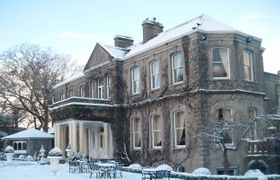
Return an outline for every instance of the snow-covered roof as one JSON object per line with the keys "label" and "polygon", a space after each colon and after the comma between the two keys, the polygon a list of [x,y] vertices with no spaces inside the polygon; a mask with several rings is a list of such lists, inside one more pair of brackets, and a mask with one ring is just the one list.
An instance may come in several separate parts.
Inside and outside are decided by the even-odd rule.
{"label": "snow-covered roof", "polygon": [[202,15],[200,16],[195,18],[168,30],[162,32],[152,39],[143,44],[141,44],[135,45],[125,57],[125,59],[131,57],[140,53],[161,45],[171,41],[192,33],[198,31],[204,31],[208,33],[215,33],[220,32],[218,33],[224,32],[222,33],[233,32],[238,32],[236,29],[217,21],[206,15]]}
{"label": "snow-covered roof", "polygon": [[115,47],[107,45],[100,43],[99,43],[109,54],[115,58],[121,58],[119,59],[123,58],[127,53],[128,51],[128,49],[124,48]]}
{"label": "snow-covered roof", "polygon": [[[155,48],[172,41],[184,36],[191,34],[195,32],[214,33],[236,33],[241,34],[247,36],[253,37],[234,28],[224,24],[212,18],[207,15],[203,14],[203,15],[197,17],[193,19],[168,30],[164,31],[160,33],[155,37],[144,43],[142,42],[131,46],[127,48],[123,48],[115,47],[99,43],[98,44],[104,48],[111,56],[117,59],[124,60],[132,57],[149,50]],[[54,88],[56,88],[67,83],[75,80],[85,75],[82,73],[76,76],[71,78],[56,85]],[[96,67],[90,67],[87,71],[94,69]],[[254,37],[256,39],[261,40],[260,38]]]}
{"label": "snow-covered roof", "polygon": [[7,136],[4,137],[0,139],[3,140],[9,140],[26,139],[50,139],[54,138],[54,136],[48,133],[44,132],[34,129],[28,129],[23,131]]}
{"label": "snow-covered roof", "polygon": [[[208,33],[236,33],[248,36],[252,36],[245,33],[241,32],[234,28],[224,24],[216,20],[215,20],[207,15],[203,14],[203,15],[197,17],[193,19],[168,30],[164,31],[160,33],[155,37],[143,44],[142,42],[139,43],[127,48],[127,49],[123,48],[113,47],[101,44],[104,49],[114,57],[121,59],[127,59],[141,53],[151,49],[162,45],[168,42],[175,40],[179,38],[190,34],[198,31]],[[255,37],[254,38],[261,40],[259,38]]]}
{"label": "snow-covered roof", "polygon": [[76,74],[67,79],[66,80],[55,85],[54,88],[56,88],[66,84],[73,81],[78,79],[84,76],[84,73],[82,72],[80,72]]}

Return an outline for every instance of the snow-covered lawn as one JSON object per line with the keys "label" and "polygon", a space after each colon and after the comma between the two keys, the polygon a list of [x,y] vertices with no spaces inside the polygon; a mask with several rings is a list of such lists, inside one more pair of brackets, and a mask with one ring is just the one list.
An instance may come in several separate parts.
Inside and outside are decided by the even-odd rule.
{"label": "snow-covered lawn", "polygon": [[[59,171],[57,175],[54,175],[50,170],[50,166],[48,165],[39,165],[38,163],[34,162],[19,161],[15,161],[8,165],[6,161],[0,161],[0,179],[11,180],[89,180],[90,178],[90,174],[88,173],[69,173],[68,170],[68,164],[60,164],[59,167]],[[123,178],[117,178],[115,179],[130,180],[140,180],[142,179],[142,175],[138,173],[135,173],[123,172]],[[175,178],[171,178],[172,180],[176,180]],[[91,178],[94,179],[96,178]]]}

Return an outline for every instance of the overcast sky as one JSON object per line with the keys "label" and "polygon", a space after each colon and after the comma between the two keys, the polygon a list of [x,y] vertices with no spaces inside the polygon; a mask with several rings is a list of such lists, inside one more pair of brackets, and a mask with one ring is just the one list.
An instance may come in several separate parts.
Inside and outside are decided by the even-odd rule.
{"label": "overcast sky", "polygon": [[59,52],[71,55],[78,60],[80,64],[86,63],[97,41],[105,44],[112,45],[114,36],[118,34],[132,37],[136,43],[142,40],[142,21],[148,18],[152,19],[154,17],[164,25],[164,31],[180,24],[196,17],[202,14],[206,14],[215,19],[246,33],[256,36],[262,39],[262,46],[266,49],[263,55],[264,59],[264,69],[269,72],[276,73],[280,68],[279,48],[280,38],[280,0],[234,0],[230,1],[220,0],[197,1],[197,0],[120,0],[68,0],[0,0],[0,52],[20,43],[25,42],[29,42],[40,45],[43,47],[51,47]]}

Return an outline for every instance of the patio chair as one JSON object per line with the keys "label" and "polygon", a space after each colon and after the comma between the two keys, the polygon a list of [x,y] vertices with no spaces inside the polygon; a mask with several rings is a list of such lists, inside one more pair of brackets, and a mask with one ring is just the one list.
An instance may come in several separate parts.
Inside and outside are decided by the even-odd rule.
{"label": "patio chair", "polygon": [[90,177],[91,179],[94,174],[96,178],[99,178],[100,176],[100,171],[98,165],[97,165],[93,162],[91,163],[89,163],[90,175]]}
{"label": "patio chair", "polygon": [[80,165],[78,161],[69,161],[69,173],[73,173],[81,171],[80,170]]}
{"label": "patio chair", "polygon": [[157,170],[155,173],[155,179],[164,179],[162,178],[166,179],[167,178],[169,180],[171,172],[167,170]]}
{"label": "patio chair", "polygon": [[123,164],[119,163],[117,163],[116,166],[116,177],[118,177],[118,174],[122,179],[122,170]]}

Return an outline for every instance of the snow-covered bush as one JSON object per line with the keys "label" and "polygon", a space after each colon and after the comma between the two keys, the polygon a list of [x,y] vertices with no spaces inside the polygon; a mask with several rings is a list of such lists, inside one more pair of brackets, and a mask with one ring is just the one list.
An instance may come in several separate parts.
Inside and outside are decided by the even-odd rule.
{"label": "snow-covered bush", "polygon": [[29,154],[26,158],[27,161],[32,161],[33,159],[34,158],[30,155]]}
{"label": "snow-covered bush", "polygon": [[202,167],[200,168],[198,168],[193,171],[192,174],[201,175],[211,175],[211,171],[209,169]]}
{"label": "snow-covered bush", "polygon": [[4,151],[4,153],[14,153],[14,148],[11,146],[7,146]]}
{"label": "snow-covered bush", "polygon": [[140,170],[142,169],[142,166],[140,164],[136,163],[134,164],[132,164],[128,166],[129,169],[133,169]]}
{"label": "snow-covered bush", "polygon": [[58,147],[54,147],[56,148],[51,149],[48,154],[50,156],[62,156],[62,150]]}
{"label": "snow-covered bush", "polygon": [[244,175],[246,177],[258,177],[258,180],[267,180],[268,178],[258,169],[251,169],[247,171]]}
{"label": "snow-covered bush", "polygon": [[162,164],[160,165],[155,169],[162,170],[166,170],[173,171],[172,167],[166,164]]}
{"label": "snow-covered bush", "polygon": [[19,155],[19,157],[17,158],[21,159],[25,159],[25,155]]}

